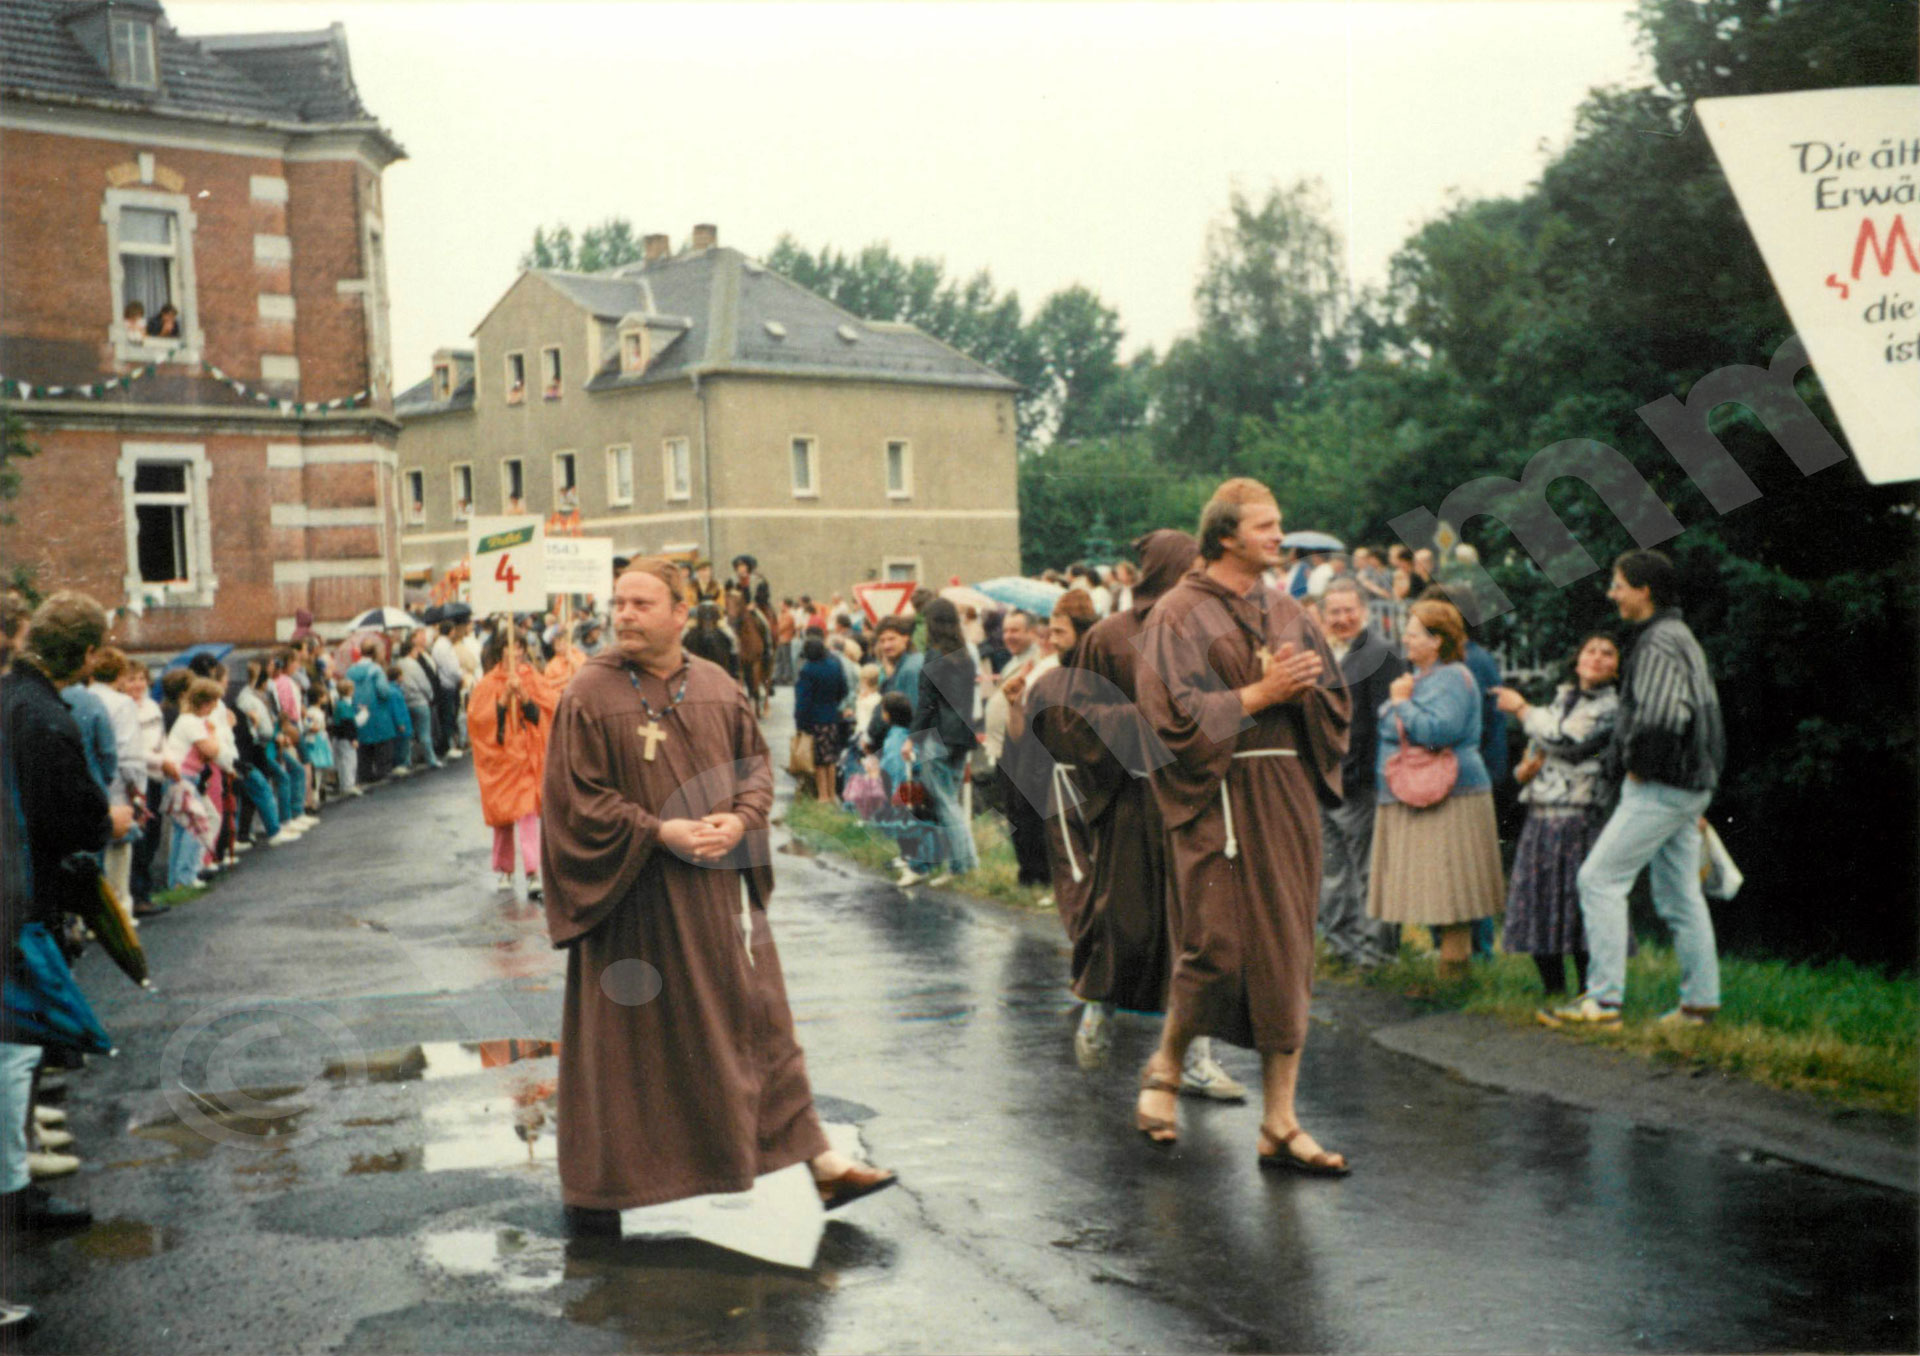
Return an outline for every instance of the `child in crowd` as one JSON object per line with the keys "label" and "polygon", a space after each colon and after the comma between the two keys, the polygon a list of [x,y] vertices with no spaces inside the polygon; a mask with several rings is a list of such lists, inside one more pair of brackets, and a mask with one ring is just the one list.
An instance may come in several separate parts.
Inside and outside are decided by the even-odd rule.
{"label": "child in crowd", "polygon": [[333,700],[330,692],[322,688],[307,706],[303,716],[304,730],[301,741],[302,758],[309,768],[314,781],[314,793],[317,801],[324,801],[329,773],[336,769],[329,736],[329,729]]}
{"label": "child in crowd", "polygon": [[364,793],[357,783],[358,745],[359,726],[369,718],[367,713],[357,708],[352,699],[355,685],[350,678],[342,676],[335,681],[336,694],[330,710],[327,728],[339,790],[342,795],[358,797]]}
{"label": "child in crowd", "polygon": [[221,701],[221,685],[211,678],[191,678],[181,698],[181,712],[169,735],[166,756],[180,768],[181,775],[170,783],[164,803],[172,834],[167,877],[168,889],[195,885],[220,831],[219,815],[202,788],[214,773],[221,750],[221,740],[211,721]]}
{"label": "child in crowd", "polygon": [[391,742],[393,775],[400,778],[410,775],[411,754],[413,739],[412,721],[400,682],[400,671],[397,664],[388,664],[386,671],[388,686],[386,696],[389,717],[396,732]]}

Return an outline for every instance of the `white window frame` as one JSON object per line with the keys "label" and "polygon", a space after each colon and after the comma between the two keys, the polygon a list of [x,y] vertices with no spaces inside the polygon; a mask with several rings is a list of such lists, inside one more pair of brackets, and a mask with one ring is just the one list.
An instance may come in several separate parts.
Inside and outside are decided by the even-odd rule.
{"label": "white window frame", "polygon": [[[691,499],[691,472],[690,439],[683,436],[664,439],[662,444],[663,498],[668,502],[685,502]],[[684,463],[684,476],[677,474],[681,469],[680,462]]]}
{"label": "white window frame", "polygon": [[[630,507],[634,501],[633,465],[631,444],[619,444],[606,447],[607,491],[607,502],[610,507]],[[625,493],[621,492],[620,466],[623,460],[625,467]]]}
{"label": "white window frame", "polygon": [[[911,499],[913,492],[912,459],[912,444],[910,439],[897,438],[886,440],[883,449],[883,477],[888,498],[898,500]],[[903,481],[898,489],[892,484],[892,449],[897,446],[902,450],[901,464]]]}
{"label": "white window frame", "polygon": [[[819,439],[815,435],[803,434],[790,435],[788,460],[793,498],[820,498]],[[794,448],[803,442],[807,448],[808,483],[803,486],[794,475]]]}
{"label": "white window frame", "polygon": [[640,326],[631,326],[619,330],[621,370],[624,374],[643,372],[650,361],[651,355],[650,337],[646,329]]}
{"label": "white window frame", "polygon": [[[149,90],[158,88],[156,39],[152,22],[140,19],[112,16],[109,22],[110,64],[114,81],[120,85]],[[123,55],[122,39],[127,39],[127,49]]]}
{"label": "white window frame", "polygon": [[[108,261],[112,301],[108,332],[117,361],[131,363],[177,358],[184,363],[196,361],[203,342],[197,307],[193,243],[197,219],[185,194],[162,193],[146,187],[106,189],[100,215],[107,229]],[[124,207],[171,213],[175,223],[175,240],[172,250],[172,303],[180,314],[180,335],[172,339],[146,335],[136,341],[127,335],[123,317],[127,301],[121,260],[123,252],[162,254],[161,249],[121,241],[121,211]]]}
{"label": "white window frame", "polygon": [[[500,513],[505,515],[531,512],[527,506],[525,458],[520,457],[502,458],[499,469]],[[519,477],[522,493],[517,497],[522,501],[519,509],[513,508],[512,479],[510,468],[519,467]]]}
{"label": "white window frame", "polygon": [[[455,462],[449,466],[449,499],[452,521],[459,523],[468,521],[473,513],[473,497],[474,487],[473,462]],[[462,510],[460,490],[463,470],[465,474],[466,507]]]}
{"label": "white window frame", "polygon": [[[576,511],[580,508],[581,473],[578,453],[570,449],[562,449],[551,454],[551,467],[553,500],[552,509],[556,512]],[[572,503],[564,502],[562,497],[565,492],[561,476],[562,458],[572,459],[572,491]]]}
{"label": "white window frame", "polygon": [[563,393],[563,366],[560,345],[549,345],[541,349],[541,371],[543,400],[558,400]]}
{"label": "white window frame", "polygon": [[[881,561],[880,579],[884,582],[919,582],[924,578],[919,557],[886,557]],[[896,580],[892,573],[895,566],[905,566],[912,572],[903,580]]]}
{"label": "white window frame", "polygon": [[[524,350],[505,353],[503,367],[505,400],[508,405],[519,405],[524,403],[526,394],[526,370]],[[516,384],[514,368],[517,362],[519,369],[519,379]]]}
{"label": "white window frame", "polygon": [[[404,469],[402,473],[402,484],[406,490],[406,498],[403,508],[406,524],[410,526],[422,526],[427,522],[425,478],[424,468],[416,466]],[[412,492],[417,480],[419,492],[417,498]]]}
{"label": "white window frame", "polygon": [[[218,585],[211,548],[210,465],[204,444],[123,442],[117,467],[121,480],[127,569],[123,581],[128,601],[148,606],[213,607]],[[180,581],[145,581],[140,575],[138,507],[143,504],[182,504],[188,509],[187,534],[188,578]],[[187,490],[180,494],[135,493],[135,475],[141,462],[181,463],[186,469]]]}

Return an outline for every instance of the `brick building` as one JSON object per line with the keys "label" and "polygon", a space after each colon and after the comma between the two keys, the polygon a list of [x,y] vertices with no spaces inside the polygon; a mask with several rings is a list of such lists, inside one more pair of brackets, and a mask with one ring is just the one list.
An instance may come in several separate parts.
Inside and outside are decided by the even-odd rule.
{"label": "brick building", "polygon": [[722,571],[736,553],[754,554],[777,594],[826,596],[868,579],[969,580],[1016,572],[1019,566],[1014,399],[1018,384],[909,325],[861,320],[720,242],[716,227],[703,224],[676,253],[665,235],[647,236],[643,260],[595,275],[537,269],[523,273],[476,327],[473,350],[441,350],[429,378],[399,396],[404,566],[415,586],[440,577],[466,555],[470,515],[578,513],[585,534],[612,538],[617,551],[711,556]]}
{"label": "brick building", "polygon": [[[126,612],[116,634],[134,648],[165,651],[198,641],[264,642],[289,633],[299,608],[336,627],[364,608],[399,599],[399,520],[383,245],[382,172],[405,153],[358,100],[342,30],[191,38],[174,31],[156,0],[6,0],[0,11],[0,366],[6,403],[40,453],[24,463],[17,524],[0,541],[0,565],[29,565],[39,588],[77,587]],[[174,334],[147,333],[168,307],[178,315]]]}

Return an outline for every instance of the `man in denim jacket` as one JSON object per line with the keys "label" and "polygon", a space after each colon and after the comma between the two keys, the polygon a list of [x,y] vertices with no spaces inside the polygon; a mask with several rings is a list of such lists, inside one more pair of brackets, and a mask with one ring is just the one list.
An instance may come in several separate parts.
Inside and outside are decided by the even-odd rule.
{"label": "man in denim jacket", "polygon": [[1672,560],[1658,551],[1634,550],[1617,558],[1608,596],[1636,631],[1622,673],[1619,716],[1608,758],[1623,777],[1619,802],[1579,873],[1578,886],[1591,959],[1587,992],[1573,1005],[1540,1014],[1547,1024],[1618,1025],[1627,975],[1628,891],[1641,870],[1648,867],[1654,908],[1670,928],[1681,971],[1680,1005],[1659,1020],[1678,1025],[1710,1022],[1721,1006],[1716,939],[1700,883],[1700,821],[1725,764],[1725,734],[1720,705],[1704,654],[1676,604],[1677,578]]}

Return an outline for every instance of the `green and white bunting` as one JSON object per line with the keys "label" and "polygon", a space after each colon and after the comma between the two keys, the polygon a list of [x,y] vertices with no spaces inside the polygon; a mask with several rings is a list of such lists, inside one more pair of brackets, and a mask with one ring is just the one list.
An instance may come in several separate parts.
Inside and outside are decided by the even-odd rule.
{"label": "green and white bunting", "polygon": [[[67,398],[94,399],[126,388],[156,371],[160,364],[148,363],[116,377],[88,384],[45,384],[16,380],[0,375],[0,393],[18,400]],[[226,373],[213,364],[203,361],[197,365],[199,370],[226,385],[237,395],[289,415],[303,415],[355,407],[369,398],[372,390],[364,389],[352,395],[325,401],[295,401],[272,395]]]}

